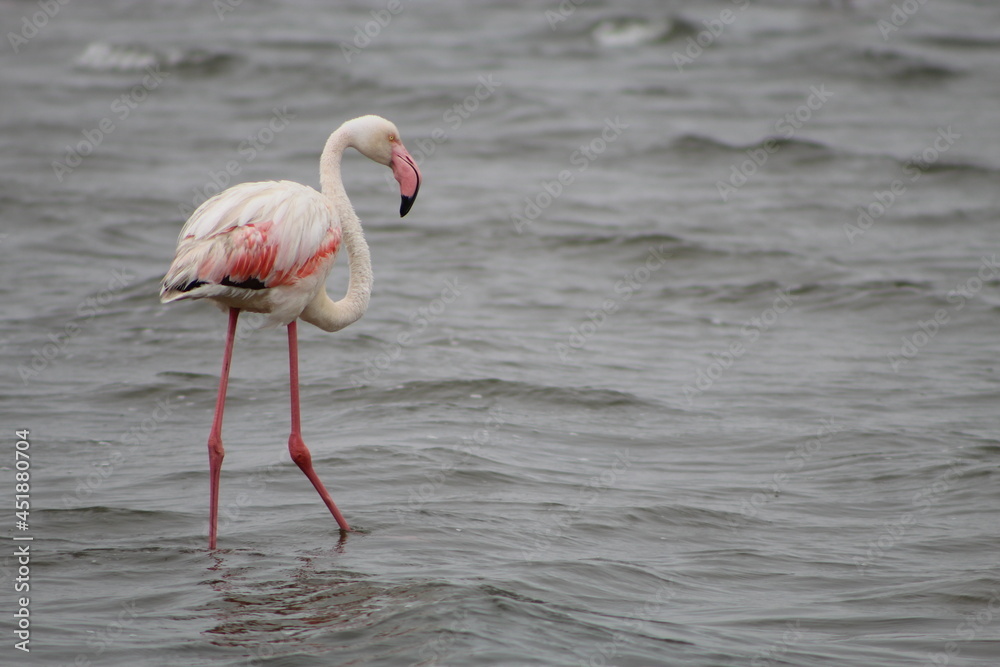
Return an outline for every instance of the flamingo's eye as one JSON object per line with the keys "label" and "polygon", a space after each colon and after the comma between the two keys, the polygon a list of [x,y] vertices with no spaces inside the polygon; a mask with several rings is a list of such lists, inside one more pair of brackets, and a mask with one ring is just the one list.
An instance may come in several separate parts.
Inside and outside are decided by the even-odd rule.
{"label": "flamingo's eye", "polygon": [[394,134],[390,134],[388,135],[388,139],[390,142],[394,142],[396,139],[395,135]]}

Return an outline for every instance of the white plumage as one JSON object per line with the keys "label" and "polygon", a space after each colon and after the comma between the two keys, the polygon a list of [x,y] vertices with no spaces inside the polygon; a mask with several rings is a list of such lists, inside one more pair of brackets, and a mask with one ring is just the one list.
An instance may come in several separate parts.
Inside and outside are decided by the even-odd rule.
{"label": "white plumage", "polygon": [[223,308],[235,307],[245,311],[270,313],[269,326],[284,325],[299,315],[323,288],[341,243],[342,235],[340,218],[330,199],[313,188],[289,181],[239,184],[209,199],[196,210],[181,230],[175,258],[163,282],[161,301],[168,302],[186,299],[210,298]]}

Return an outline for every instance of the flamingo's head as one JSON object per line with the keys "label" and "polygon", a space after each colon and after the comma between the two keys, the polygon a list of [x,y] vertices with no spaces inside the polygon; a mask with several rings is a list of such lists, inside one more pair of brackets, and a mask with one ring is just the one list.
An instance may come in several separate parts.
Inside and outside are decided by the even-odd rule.
{"label": "flamingo's head", "polygon": [[394,124],[379,116],[370,115],[351,120],[353,139],[352,144],[356,149],[371,160],[390,167],[400,187],[401,198],[400,215],[405,216],[415,200],[421,183],[421,174],[414,160],[402,143],[399,132]]}

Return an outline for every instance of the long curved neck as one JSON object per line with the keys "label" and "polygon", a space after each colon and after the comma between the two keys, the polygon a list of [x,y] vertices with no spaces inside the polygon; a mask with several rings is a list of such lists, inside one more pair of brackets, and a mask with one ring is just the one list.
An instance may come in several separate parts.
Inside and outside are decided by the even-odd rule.
{"label": "long curved neck", "polygon": [[343,153],[351,144],[352,136],[342,127],[329,136],[320,160],[320,177],[322,192],[331,201],[340,220],[344,246],[347,250],[349,266],[349,283],[345,297],[334,302],[323,289],[299,316],[304,320],[326,331],[336,331],[349,325],[361,318],[367,310],[373,282],[370,254],[360,222],[344,189],[341,174],[341,161]]}

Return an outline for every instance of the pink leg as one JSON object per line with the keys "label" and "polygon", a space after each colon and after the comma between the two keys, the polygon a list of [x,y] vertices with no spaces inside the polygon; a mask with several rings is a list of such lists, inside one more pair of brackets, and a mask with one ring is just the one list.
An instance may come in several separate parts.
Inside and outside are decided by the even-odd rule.
{"label": "pink leg", "polygon": [[208,442],[210,470],[210,510],[209,549],[216,549],[217,522],[220,476],[222,463],[224,456],[224,450],[221,436],[224,407],[228,384],[237,323],[240,310],[236,308],[230,308],[228,330],[215,412]]}
{"label": "pink leg", "polygon": [[291,422],[291,434],[289,440],[289,451],[292,459],[305,474],[312,483],[337,522],[343,532],[351,530],[346,521],[315,472],[311,462],[311,455],[304,442],[301,435],[298,366],[297,337],[297,319],[287,325],[288,333],[290,368]]}

